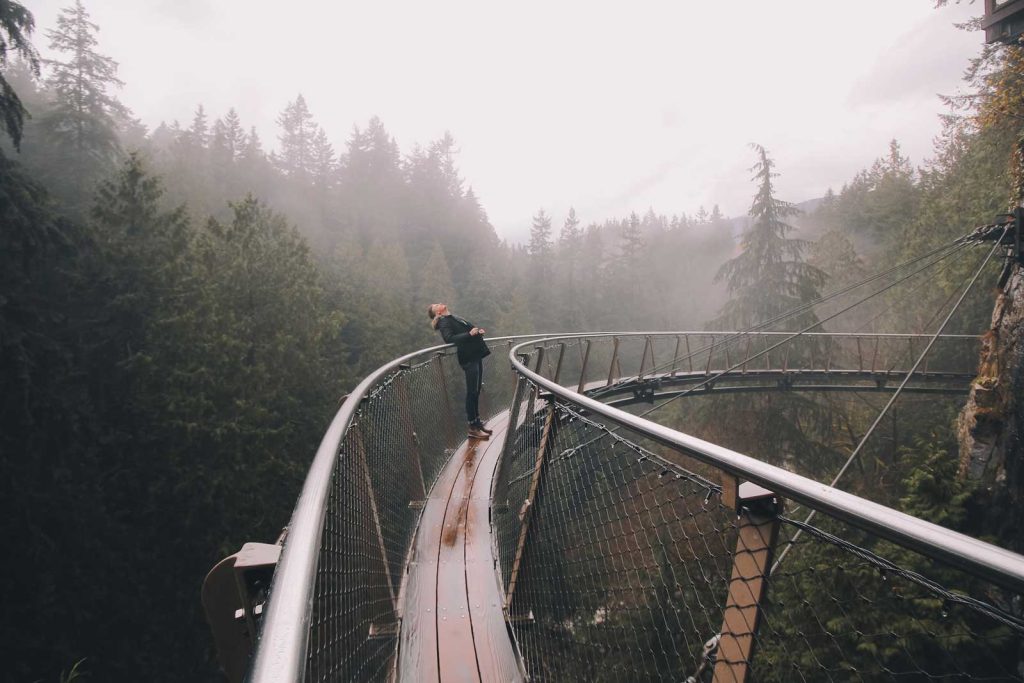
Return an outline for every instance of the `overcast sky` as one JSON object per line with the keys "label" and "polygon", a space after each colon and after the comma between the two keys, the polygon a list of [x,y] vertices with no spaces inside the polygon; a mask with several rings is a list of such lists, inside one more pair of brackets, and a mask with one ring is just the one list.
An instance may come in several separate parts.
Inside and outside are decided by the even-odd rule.
{"label": "overcast sky", "polygon": [[[936,94],[956,93],[968,58],[976,54],[983,37],[952,26],[981,11],[981,2],[934,9],[932,0],[716,0],[535,2],[336,0],[84,0],[100,28],[100,50],[119,61],[125,86],[119,97],[152,129],[163,120],[188,122],[197,103],[218,117],[234,105],[246,126],[255,124],[269,147],[276,144],[275,116],[300,92],[339,150],[353,127],[377,114],[405,151],[451,131],[460,146],[460,170],[477,193],[500,235],[520,239],[540,206],[555,216],[557,226],[571,204],[586,222],[653,208],[660,213],[691,212],[717,203],[727,215],[745,214],[753,191],[747,170],[754,158],[748,142],[766,145],[778,164],[780,195],[795,202],[819,196],[885,153],[889,138],[897,138],[916,164],[929,157],[943,108]],[[38,21],[37,42],[46,54],[45,32],[68,0],[27,0]]]}

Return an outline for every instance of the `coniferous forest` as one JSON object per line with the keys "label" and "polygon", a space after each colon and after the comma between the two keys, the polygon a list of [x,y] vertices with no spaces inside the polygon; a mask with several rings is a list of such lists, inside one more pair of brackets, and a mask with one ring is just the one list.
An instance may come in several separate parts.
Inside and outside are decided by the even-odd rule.
{"label": "coniferous forest", "polygon": [[[461,177],[455,136],[401,149],[382,121],[316,121],[301,93],[281,106],[276,139],[265,140],[234,111],[208,111],[197,101],[193,118],[147,129],[119,98],[118,64],[104,53],[101,35],[81,0],[63,9],[55,26],[40,27],[20,2],[0,0],[0,391],[0,527],[7,548],[0,637],[9,652],[6,681],[98,680],[220,680],[198,597],[201,580],[213,564],[251,539],[272,542],[287,520],[322,432],[343,396],[368,372],[396,356],[438,342],[424,315],[428,303],[446,300],[495,336],[542,331],[740,329],[949,240],[1007,210],[1021,181],[1014,172],[1024,100],[1024,52],[1015,47],[987,47],[967,69],[968,98],[952,98],[931,158],[908,160],[895,139],[874,164],[801,210],[776,195],[773,150],[751,148],[751,215],[736,220],[698,206],[689,214],[634,213],[586,223],[573,212],[556,216],[537,211],[525,246],[500,240],[468,179]],[[917,404],[921,426],[900,436],[901,466],[874,458],[851,487],[871,488],[874,474],[887,471],[883,502],[915,510],[943,507],[951,525],[998,537],[970,509],[970,482],[938,487],[906,463],[935,462],[935,472],[955,472],[955,403],[943,408]],[[973,265],[972,261],[951,265],[911,302],[870,309],[846,325],[922,333]],[[715,410],[754,411],[757,406],[707,402],[669,414],[693,432],[739,450],[774,452],[755,419],[741,435],[714,422]],[[832,415],[827,429],[809,430],[801,419],[819,406],[776,404],[776,408],[822,460],[784,465],[823,474],[847,445],[840,423],[866,419],[867,413]],[[984,331],[991,311],[991,292],[981,289],[950,332]],[[331,147],[328,130],[352,129],[343,148]],[[44,62],[33,45],[46,42],[55,58]]]}

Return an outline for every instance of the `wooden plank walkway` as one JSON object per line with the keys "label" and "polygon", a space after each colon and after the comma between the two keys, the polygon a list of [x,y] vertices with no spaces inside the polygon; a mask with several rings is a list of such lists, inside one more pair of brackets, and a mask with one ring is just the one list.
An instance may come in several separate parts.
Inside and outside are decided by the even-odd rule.
{"label": "wooden plank walkway", "polygon": [[399,681],[505,683],[524,680],[504,619],[501,590],[495,566],[490,529],[490,488],[507,429],[508,415],[505,411],[487,424],[495,433],[486,441],[470,439],[459,447],[437,479],[427,499],[418,528],[404,589],[405,593],[397,677]]}

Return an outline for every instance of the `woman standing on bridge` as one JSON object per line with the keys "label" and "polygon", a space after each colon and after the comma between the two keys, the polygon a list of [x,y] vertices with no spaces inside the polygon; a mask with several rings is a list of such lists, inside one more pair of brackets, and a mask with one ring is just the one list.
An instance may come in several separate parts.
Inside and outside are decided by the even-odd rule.
{"label": "woman standing on bridge", "polygon": [[428,314],[433,328],[440,332],[445,342],[456,346],[458,360],[465,374],[466,386],[466,397],[465,406],[468,424],[468,435],[473,438],[488,439],[492,431],[485,427],[479,416],[479,397],[482,386],[483,373],[482,360],[491,353],[484,341],[485,330],[451,313],[445,303],[435,303],[428,306]]}

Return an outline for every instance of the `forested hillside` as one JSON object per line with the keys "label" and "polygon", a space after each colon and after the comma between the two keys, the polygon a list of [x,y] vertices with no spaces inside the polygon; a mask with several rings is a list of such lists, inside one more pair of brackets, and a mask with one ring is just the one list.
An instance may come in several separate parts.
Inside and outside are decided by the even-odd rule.
{"label": "forested hillside", "polygon": [[[317,122],[301,94],[282,106],[276,140],[264,140],[234,111],[208,112],[197,102],[194,118],[147,129],[118,98],[118,65],[107,56],[85,6],[78,0],[38,34],[31,15],[15,1],[0,5],[0,263],[0,528],[9,548],[0,637],[8,646],[7,676],[16,681],[56,681],[77,662],[96,680],[218,680],[198,594],[202,577],[215,562],[249,540],[272,541],[286,521],[324,427],[343,396],[367,372],[399,354],[438,342],[425,317],[427,303],[445,301],[495,335],[548,331],[733,328],[747,325],[968,231],[1020,200],[1011,171],[1020,128],[1022,55],[1016,48],[989,49],[969,74],[980,97],[955,103],[931,160],[911,162],[895,142],[877,161],[801,218],[775,195],[770,151],[753,150],[752,208],[739,242],[721,211],[589,218],[535,214],[526,246],[500,241],[470,183],[460,175],[454,136],[401,149],[381,120]],[[869,307],[843,324],[874,330],[931,331],[935,313],[974,264],[956,262],[899,307]],[[953,452],[953,406],[921,408],[922,426],[879,451],[857,484],[866,488],[900,451],[910,463]],[[924,501],[910,470],[899,469],[885,500],[920,506],[962,503],[967,481]],[[849,451],[848,410],[824,428],[800,433],[826,456],[808,469],[827,471],[834,454]],[[703,407],[674,415],[694,431],[740,449],[770,448],[754,428],[732,444]],[[990,292],[978,291],[950,331],[983,331],[990,313]],[[30,41],[47,41],[57,58],[42,64]],[[346,144],[335,150],[329,131],[349,130]],[[777,407],[796,424],[803,406]]]}

